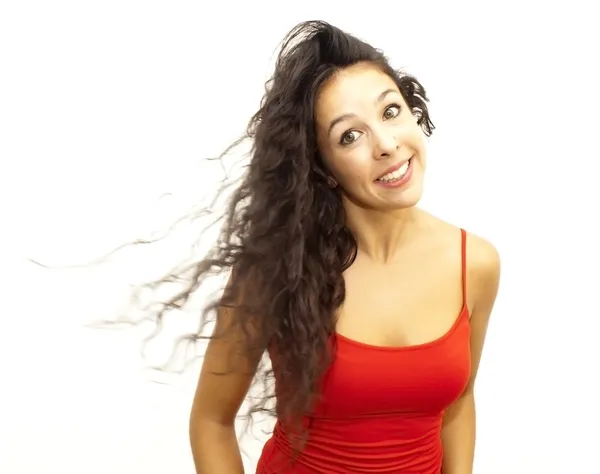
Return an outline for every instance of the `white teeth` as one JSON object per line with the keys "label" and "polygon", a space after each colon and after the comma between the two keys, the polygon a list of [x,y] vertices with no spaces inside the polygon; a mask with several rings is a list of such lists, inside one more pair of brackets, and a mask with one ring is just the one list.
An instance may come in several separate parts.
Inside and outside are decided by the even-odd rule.
{"label": "white teeth", "polygon": [[395,171],[391,173],[389,173],[377,179],[377,181],[387,182],[397,180],[403,177],[404,175],[407,171],[409,167],[409,161],[407,161],[402,167]]}

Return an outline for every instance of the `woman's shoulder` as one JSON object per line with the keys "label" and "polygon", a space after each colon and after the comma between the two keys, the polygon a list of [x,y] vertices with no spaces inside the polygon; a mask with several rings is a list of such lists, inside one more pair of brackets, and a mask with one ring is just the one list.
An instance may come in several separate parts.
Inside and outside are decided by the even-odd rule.
{"label": "woman's shoulder", "polygon": [[465,247],[464,252],[467,292],[471,308],[481,301],[493,300],[499,285],[501,266],[500,254],[493,242],[488,238],[473,232],[462,226],[456,225],[434,216],[428,214],[427,218],[429,231],[437,243],[438,248],[449,256],[449,261],[454,261],[456,266],[458,258],[463,255],[461,250],[462,230],[465,235]]}
{"label": "woman's shoulder", "polygon": [[422,215],[423,229],[436,240],[438,245],[448,251],[453,253],[460,248],[461,231],[464,231],[466,238],[466,262],[469,273],[473,273],[475,277],[482,277],[493,275],[499,271],[500,261],[499,253],[495,245],[490,238],[472,232],[469,228],[451,223],[441,218],[421,210]]}

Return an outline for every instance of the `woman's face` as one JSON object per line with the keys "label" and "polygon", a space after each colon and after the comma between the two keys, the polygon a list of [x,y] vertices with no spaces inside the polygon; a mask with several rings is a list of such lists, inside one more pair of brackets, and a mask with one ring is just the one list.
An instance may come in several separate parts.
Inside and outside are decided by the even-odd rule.
{"label": "woman's face", "polygon": [[374,209],[399,209],[414,206],[421,197],[426,160],[425,135],[393,80],[371,64],[356,64],[338,73],[323,85],[318,95],[315,110],[318,149],[336,185],[340,186],[345,197],[360,207]]}

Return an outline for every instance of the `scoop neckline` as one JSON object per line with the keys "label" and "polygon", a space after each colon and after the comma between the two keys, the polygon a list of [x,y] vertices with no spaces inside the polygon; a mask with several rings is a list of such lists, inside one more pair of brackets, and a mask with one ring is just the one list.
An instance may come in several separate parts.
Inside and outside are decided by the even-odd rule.
{"label": "scoop neckline", "polygon": [[464,317],[469,316],[469,311],[467,305],[464,304],[452,325],[445,333],[433,340],[426,342],[417,344],[402,346],[391,346],[368,344],[345,336],[335,331],[334,334],[335,339],[351,345],[367,349],[385,351],[407,351],[424,349],[438,344],[449,338],[459,325]]}

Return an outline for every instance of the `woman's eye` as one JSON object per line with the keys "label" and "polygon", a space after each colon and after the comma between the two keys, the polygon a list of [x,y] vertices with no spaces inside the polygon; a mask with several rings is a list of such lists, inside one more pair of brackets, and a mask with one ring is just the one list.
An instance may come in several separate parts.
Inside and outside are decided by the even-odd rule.
{"label": "woman's eye", "polygon": [[347,132],[341,137],[340,144],[345,145],[350,145],[360,137],[360,132],[354,130],[352,131]]}
{"label": "woman's eye", "polygon": [[391,105],[387,108],[385,110],[383,115],[385,119],[390,119],[394,118],[400,114],[400,110],[401,110],[399,105],[393,104],[395,105]]}

